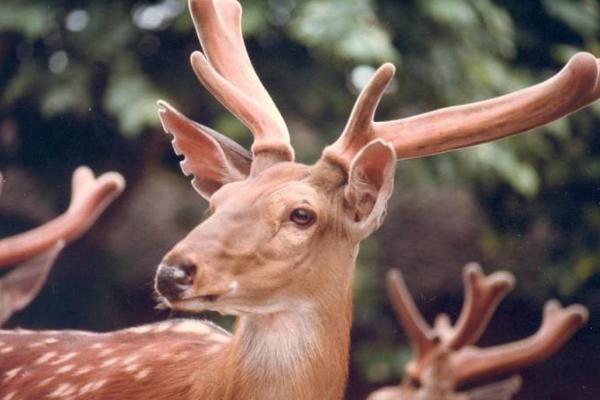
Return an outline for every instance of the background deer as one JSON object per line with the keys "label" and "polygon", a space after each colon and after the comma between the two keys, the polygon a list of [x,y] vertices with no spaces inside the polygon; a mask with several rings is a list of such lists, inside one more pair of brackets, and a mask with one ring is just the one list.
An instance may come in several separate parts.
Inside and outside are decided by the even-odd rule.
{"label": "background deer", "polygon": [[6,268],[18,264],[0,279],[0,326],[15,312],[22,309],[30,303],[40,291],[46,280],[53,264],[64,246],[81,236],[92,225],[111,202],[123,191],[125,184],[123,178],[115,172],[106,173],[96,178],[88,167],[80,167],[73,173],[71,202],[67,211],[55,219],[32,230],[0,240],[0,268]]}
{"label": "background deer", "polygon": [[237,316],[233,336],[205,322],[183,321],[166,322],[105,334],[58,332],[29,334],[9,332],[2,337],[8,346],[27,349],[1,357],[5,378],[0,394],[7,398],[20,397],[131,399],[137,398],[242,399],[335,399],[343,396],[347,372],[354,264],[359,242],[380,226],[392,188],[396,158],[423,156],[505,137],[550,122],[594,101],[600,96],[598,60],[588,54],[577,54],[557,76],[541,84],[497,99],[438,111],[395,121],[373,122],[377,104],[395,71],[389,63],[379,69],[361,93],[341,138],[325,149],[321,158],[311,166],[295,163],[286,124],[253,70],[243,42],[240,27],[241,8],[236,0],[191,0],[190,8],[204,52],[192,53],[192,67],[207,89],[248,127],[255,139],[251,153],[215,131],[187,119],[164,101],[159,103],[161,120],[166,131],[174,135],[174,150],[185,157],[180,166],[187,175],[194,175],[193,185],[210,203],[211,215],[166,255],[156,274],[156,288],[164,303],[174,309],[192,311],[212,310]]}
{"label": "background deer", "polygon": [[514,285],[514,276],[503,271],[484,276],[479,265],[473,263],[464,266],[463,277],[465,292],[463,307],[455,324],[451,325],[448,315],[442,314],[438,315],[432,328],[418,311],[399,270],[391,270],[387,277],[389,296],[395,311],[411,342],[414,353],[412,360],[406,365],[404,378],[401,386],[383,388],[371,394],[368,400],[408,400],[413,399],[430,400],[509,400],[520,388],[520,379],[516,377],[497,383],[477,388],[467,392],[457,392],[456,388],[464,382],[490,376],[514,371],[543,360],[555,352],[579,329],[587,322],[588,314],[586,308],[576,304],[563,309],[555,299],[546,303],[541,326],[535,334],[526,339],[488,348],[473,347],[484,332],[500,301]]}

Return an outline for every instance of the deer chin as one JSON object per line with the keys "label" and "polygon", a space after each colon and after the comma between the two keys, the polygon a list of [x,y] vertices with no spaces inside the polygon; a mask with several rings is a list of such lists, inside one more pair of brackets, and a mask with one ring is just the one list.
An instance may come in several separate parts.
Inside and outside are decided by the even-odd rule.
{"label": "deer chin", "polygon": [[[167,307],[174,310],[197,313],[208,311],[213,311],[223,315],[236,316],[253,316],[276,314],[298,308],[298,307],[292,307],[288,304],[284,302],[275,301],[262,304],[252,304],[232,296],[227,295],[215,299],[211,296],[198,296],[177,300],[168,300],[163,298],[159,300]],[[307,307],[299,307],[303,309]]]}

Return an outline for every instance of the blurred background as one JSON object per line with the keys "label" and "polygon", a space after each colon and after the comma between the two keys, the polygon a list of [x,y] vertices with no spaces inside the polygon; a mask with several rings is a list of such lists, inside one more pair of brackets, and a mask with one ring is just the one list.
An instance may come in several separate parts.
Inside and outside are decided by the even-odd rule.
{"label": "blurred background", "polygon": [[[152,278],[161,256],[201,219],[206,205],[179,170],[177,160],[156,116],[156,99],[165,98],[191,117],[222,132],[248,147],[251,135],[199,85],[188,63],[189,53],[199,48],[184,0],[141,1],[107,0],[56,1],[3,0],[0,13],[0,166],[5,182],[0,200],[0,235],[6,236],[40,224],[66,209],[72,170],[87,163],[97,172],[119,170],[128,180],[128,189],[84,238],[65,249],[38,300],[8,323],[12,327],[111,330],[169,317],[153,307]],[[383,285],[386,271],[394,266],[403,272],[421,310],[429,320],[442,311],[456,317],[462,301],[461,269],[467,261],[480,261],[487,272],[506,268],[517,276],[517,286],[500,307],[481,343],[489,345],[523,338],[537,330],[544,301],[554,296],[566,304],[579,301],[591,309],[591,321],[555,357],[523,372],[525,385],[518,399],[600,399],[600,249],[600,103],[527,135],[430,158],[400,162],[386,224],[362,246],[357,273],[351,371],[347,399],[360,399],[376,387],[399,382],[411,351],[392,313]],[[397,76],[381,105],[377,119],[393,119],[445,106],[488,98],[530,85],[556,73],[574,52],[584,50],[600,55],[600,0],[412,0],[244,0],[244,24],[247,47],[258,72],[288,122],[299,161],[314,162],[325,144],[332,142],[342,130],[357,93],[378,65],[389,60],[398,67]]]}

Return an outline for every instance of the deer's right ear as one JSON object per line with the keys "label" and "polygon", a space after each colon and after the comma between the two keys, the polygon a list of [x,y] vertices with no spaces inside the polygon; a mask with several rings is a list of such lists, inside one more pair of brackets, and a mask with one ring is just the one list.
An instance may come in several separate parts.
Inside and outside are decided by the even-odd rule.
{"label": "deer's right ear", "polygon": [[348,181],[344,194],[347,210],[352,220],[353,230],[361,239],[367,236],[380,226],[386,213],[387,202],[392,193],[396,159],[396,155],[392,146],[380,138],[369,143],[359,151],[352,161],[348,173]]}
{"label": "deer's right ear", "polygon": [[243,180],[248,176],[253,157],[250,152],[229,138],[209,128],[190,120],[167,103],[159,100],[159,116],[165,132],[172,134],[174,138],[172,142],[175,153],[185,156],[179,165],[186,176],[193,175],[192,185],[207,201],[219,188],[228,183]]}

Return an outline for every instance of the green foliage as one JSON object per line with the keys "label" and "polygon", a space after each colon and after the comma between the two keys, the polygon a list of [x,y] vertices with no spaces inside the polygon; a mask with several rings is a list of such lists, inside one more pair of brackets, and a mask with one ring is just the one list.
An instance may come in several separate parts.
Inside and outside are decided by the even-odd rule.
{"label": "green foliage", "polygon": [[370,0],[336,0],[330,1],[313,0],[304,2],[291,24],[291,32],[296,39],[306,46],[314,47],[329,55],[333,54],[342,59],[354,62],[397,62],[400,58],[399,54],[392,44],[392,37],[379,21],[375,14]]}
{"label": "green foliage", "polygon": [[600,7],[597,2],[585,0],[574,1],[570,0],[544,0],[543,4],[549,15],[563,22],[570,28],[579,34],[583,37],[597,37],[600,32]]}
{"label": "green foliage", "polygon": [[[292,140],[305,145],[297,148],[300,160],[315,158],[323,145],[338,135],[365,80],[381,62],[394,61],[399,72],[381,105],[377,119],[392,119],[447,106],[493,97],[528,86],[556,72],[575,51],[588,50],[600,55],[600,0],[542,0],[538,2],[475,0],[244,0],[243,28],[251,57],[261,77],[292,127]],[[155,101],[165,95],[192,117],[247,145],[249,138],[247,130],[201,88],[188,65],[189,53],[199,48],[184,0],[136,1],[81,1],[3,0],[0,15],[0,120],[15,121],[18,126],[29,127],[34,118],[38,141],[51,128],[63,134],[64,127],[55,121],[85,122],[102,132],[102,144],[114,151],[144,159],[146,133],[159,130]],[[523,236],[541,228],[548,233],[548,246],[540,260],[545,274],[537,282],[519,282],[522,296],[530,296],[535,283],[540,299],[552,293],[585,299],[597,296],[592,290],[600,278],[600,211],[597,188],[600,181],[600,103],[590,109],[544,127],[535,134],[476,147],[469,150],[401,163],[397,176],[403,184],[441,183],[458,185],[472,191],[485,210],[487,224],[479,244],[486,257],[497,260],[519,248]],[[355,282],[357,331],[371,340],[357,343],[356,359],[365,378],[374,381],[398,379],[409,349],[398,345],[398,338],[384,333],[398,327],[389,314],[381,316],[387,305],[381,276],[374,274],[379,251],[376,239],[363,243]],[[39,160],[39,148],[20,150],[25,162],[37,162],[46,170],[46,160]],[[68,130],[70,135],[84,135],[90,132]],[[137,176],[137,166],[129,164],[130,174]],[[55,164],[73,162],[56,156]],[[0,125],[0,146],[4,137],[4,125]],[[99,158],[110,158],[99,149]]]}
{"label": "green foliage", "polygon": [[125,135],[134,136],[143,131],[148,126],[157,126],[159,123],[156,110],[156,100],[162,97],[159,92],[149,80],[144,78],[143,73],[131,65],[134,63],[126,63],[120,60],[117,67],[109,79],[104,100],[105,107],[111,114],[116,116],[121,130]]}

